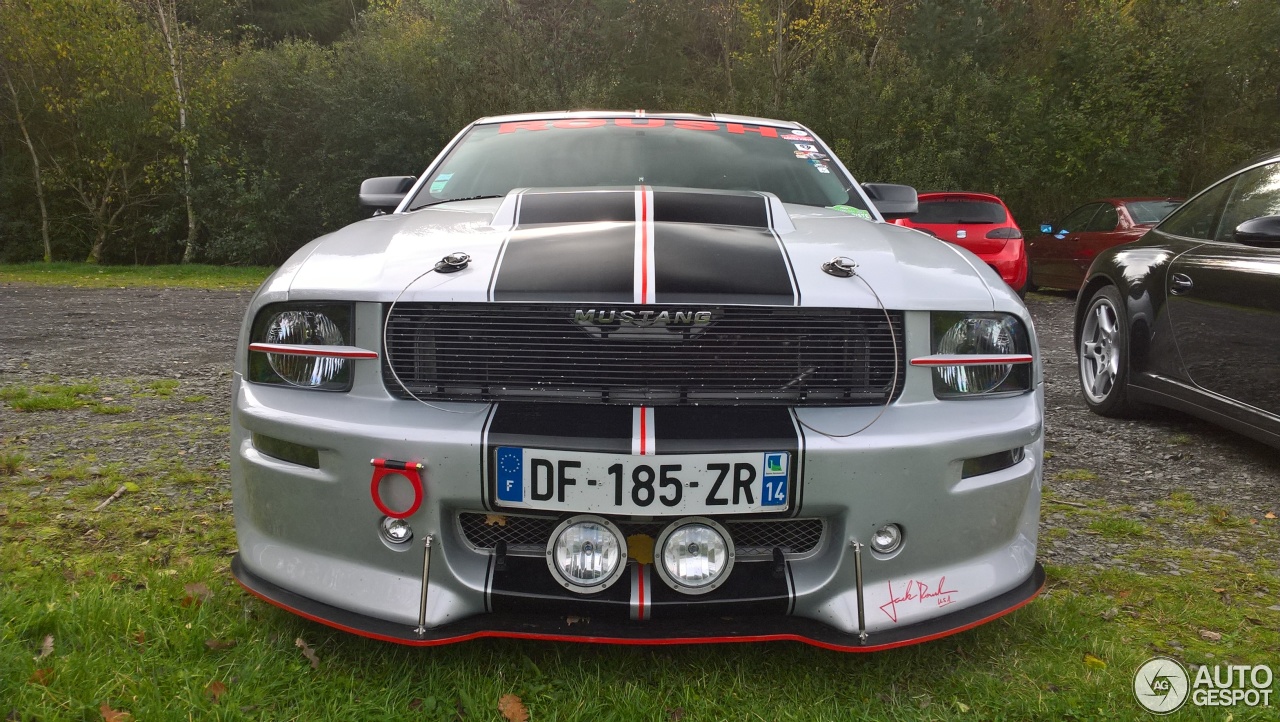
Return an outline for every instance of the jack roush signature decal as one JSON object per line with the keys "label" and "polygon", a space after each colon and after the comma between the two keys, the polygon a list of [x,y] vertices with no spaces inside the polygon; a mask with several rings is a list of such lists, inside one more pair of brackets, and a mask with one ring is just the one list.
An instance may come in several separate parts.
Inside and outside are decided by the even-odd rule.
{"label": "jack roush signature decal", "polygon": [[668,191],[639,185],[631,190],[523,191],[516,198],[512,225],[490,282],[490,301],[578,302],[648,304],[663,303],[701,303],[799,306],[800,296],[792,267],[774,226],[774,210],[767,196],[755,193]]}
{"label": "jack roush signature decal", "polygon": [[896,592],[892,580],[887,582],[890,601],[880,606],[880,610],[896,624],[898,620],[898,606],[910,603],[917,604],[926,604],[937,607],[948,606],[956,601],[957,590],[949,586],[944,575],[932,586],[924,582],[909,580],[905,583],[905,588],[900,587]]}

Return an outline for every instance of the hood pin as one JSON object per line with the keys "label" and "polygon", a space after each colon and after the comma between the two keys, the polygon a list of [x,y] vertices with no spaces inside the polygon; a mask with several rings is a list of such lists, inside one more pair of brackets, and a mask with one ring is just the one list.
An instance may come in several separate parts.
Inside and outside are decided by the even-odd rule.
{"label": "hood pin", "polygon": [[836,257],[822,264],[822,269],[828,274],[836,277],[847,278],[854,275],[857,265],[853,260],[846,257]]}

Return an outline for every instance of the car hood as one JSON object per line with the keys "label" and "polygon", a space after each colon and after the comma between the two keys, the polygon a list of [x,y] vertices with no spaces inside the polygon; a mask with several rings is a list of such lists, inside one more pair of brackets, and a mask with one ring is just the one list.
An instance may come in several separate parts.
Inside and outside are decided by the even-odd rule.
{"label": "car hood", "polygon": [[[275,300],[339,299],[360,301],[644,303],[789,305],[917,310],[1011,310],[1022,306],[988,266],[966,251],[919,232],[825,208],[786,204],[767,194],[655,190],[645,196],[641,191],[515,191],[503,199],[451,202],[413,212],[390,214],[361,221],[307,244],[264,285],[259,302]],[[470,256],[468,267],[450,274],[431,271],[441,258],[455,252]],[[856,278],[824,273],[823,264],[840,256],[856,265]],[[764,202],[761,213],[745,204]]]}

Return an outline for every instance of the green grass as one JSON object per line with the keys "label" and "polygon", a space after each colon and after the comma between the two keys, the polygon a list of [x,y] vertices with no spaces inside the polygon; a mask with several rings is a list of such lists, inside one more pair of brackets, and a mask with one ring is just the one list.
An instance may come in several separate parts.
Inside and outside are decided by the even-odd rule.
{"label": "green grass", "polygon": [[17,411],[30,412],[68,410],[78,408],[90,402],[83,397],[96,394],[99,389],[97,382],[63,384],[59,383],[34,385],[28,388],[20,386],[8,386],[0,391],[0,400],[6,401],[11,408]]}
{"label": "green grass", "polygon": [[12,476],[18,473],[25,459],[25,455],[18,452],[4,452],[0,454],[0,476]]}
{"label": "green grass", "polygon": [[1066,469],[1055,474],[1054,479],[1061,481],[1093,481],[1099,478],[1095,472],[1085,469]]}
{"label": "green grass", "polygon": [[1089,529],[1098,533],[1102,536],[1109,539],[1121,539],[1142,537],[1147,535],[1147,529],[1143,524],[1131,519],[1115,516],[1103,516],[1090,522]]}
{"label": "green grass", "polygon": [[[536,720],[816,720],[887,719],[1078,720],[1142,718],[1129,690],[1135,668],[1154,654],[1169,654],[1187,663],[1270,663],[1280,645],[1280,614],[1268,610],[1278,583],[1273,566],[1256,567],[1203,550],[1183,551],[1176,557],[1184,573],[1179,577],[1115,570],[1051,568],[1048,594],[1017,613],[969,632],[924,645],[870,655],[841,654],[789,643],[704,647],[634,648],[492,640],[431,649],[411,649],[370,641],[307,622],[256,600],[239,589],[229,576],[227,552],[235,548],[230,516],[170,504],[147,482],[99,514],[88,511],[117,487],[123,467],[108,465],[77,499],[74,510],[47,495],[31,500],[22,488],[0,487],[0,599],[0,711],[17,710],[21,719],[97,720],[101,703],[143,719],[500,720],[496,701],[506,693],[520,696]],[[1132,556],[1137,561],[1159,565],[1171,557],[1154,546]],[[1222,710],[1182,710],[1177,719],[1224,719]],[[294,642],[300,638],[317,652],[321,666],[313,670]],[[1268,719],[1267,712],[1231,708],[1235,720]],[[36,661],[44,636],[54,637],[54,654]],[[189,584],[207,585],[212,595],[197,604]],[[206,691],[214,681],[227,687],[216,703]],[[38,669],[52,669],[44,685],[30,681]],[[1200,638],[1201,629],[1223,634],[1217,643]],[[60,467],[60,475],[84,474],[80,467]]]}
{"label": "green grass", "polygon": [[[1280,642],[1280,614],[1270,609],[1280,592],[1280,520],[1245,520],[1179,491],[1155,502],[1160,512],[1186,525],[1196,543],[1170,545],[1165,520],[1134,521],[1135,510],[1098,499],[1068,504],[1046,491],[1045,512],[1056,524],[1043,530],[1043,545],[1081,533],[1125,543],[1113,568],[1051,566],[1046,594],[1023,609],[977,629],[919,646],[868,655],[835,653],[794,643],[642,648],[492,640],[413,650],[364,639],[299,619],[247,595],[230,579],[228,554],[236,548],[225,461],[184,462],[178,454],[190,441],[227,438],[225,415],[174,413],[138,417],[89,414],[99,399],[124,397],[138,408],[170,408],[181,393],[176,382],[109,379],[88,383],[52,379],[0,389],[7,403],[41,394],[72,394],[88,407],[75,414],[26,415],[0,409],[24,431],[18,438],[0,438],[0,719],[101,721],[100,706],[129,711],[137,720],[501,720],[497,700],[508,693],[520,696],[536,720],[654,720],[1148,720],[1131,695],[1133,673],[1144,660],[1161,653],[1189,664],[1275,664]],[[1173,720],[1274,719],[1274,709],[1186,707]],[[70,420],[107,445],[88,450],[46,441]],[[314,670],[294,642],[301,637],[321,658]],[[127,491],[99,513],[92,510],[123,485]],[[53,636],[53,653],[37,660],[45,636]],[[197,602],[191,584],[205,584],[211,595]],[[214,681],[227,687],[215,702],[207,690]],[[112,455],[116,441],[127,441],[130,454]],[[1222,635],[1218,642],[1201,637],[1201,629]]]}
{"label": "green grass", "polygon": [[266,267],[237,267],[204,265],[110,266],[82,263],[58,262],[54,263],[0,264],[0,283],[15,282],[54,286],[95,287],[185,287],[215,289],[255,289],[274,269]]}

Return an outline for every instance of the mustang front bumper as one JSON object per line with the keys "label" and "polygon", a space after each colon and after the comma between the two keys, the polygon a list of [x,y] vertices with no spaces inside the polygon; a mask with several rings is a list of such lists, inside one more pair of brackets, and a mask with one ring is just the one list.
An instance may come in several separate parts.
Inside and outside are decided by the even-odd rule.
{"label": "mustang front bumper", "polygon": [[[1024,605],[1040,591],[1045,576],[1035,557],[1043,456],[1042,387],[1022,396],[944,402],[932,398],[927,369],[908,369],[904,392],[869,428],[850,437],[835,436],[870,423],[880,408],[810,408],[781,412],[794,421],[796,472],[789,509],[768,523],[803,520],[821,530],[808,543],[741,556],[724,586],[696,598],[667,588],[644,559],[630,561],[626,576],[605,592],[587,595],[567,591],[555,582],[541,551],[484,542],[464,520],[489,519],[501,532],[519,510],[495,508],[489,471],[493,404],[424,404],[391,398],[372,362],[358,366],[352,391],[338,395],[247,383],[237,375],[234,384],[232,479],[240,553],[232,564],[235,577],[253,594],[305,617],[348,631],[394,642],[425,645],[499,636],[642,644],[793,639],[835,649],[868,651],[918,642],[968,629]],[[424,462],[425,501],[407,520],[416,535],[411,544],[389,545],[378,532],[383,516],[371,499],[369,462],[374,457]],[[668,443],[670,453],[724,452],[747,448],[733,425],[751,414],[723,408],[690,413],[708,415],[698,438]],[[262,438],[315,449],[316,468],[263,454]],[[883,556],[864,547],[874,531],[890,521],[905,530],[902,547]],[[559,430],[530,428],[524,437],[533,448],[591,447],[591,440],[565,442]],[[424,622],[419,632],[425,535],[433,537]],[[1012,464],[990,471],[964,463],[1006,455]],[[671,518],[615,518],[638,529],[659,527]],[[723,517],[727,527],[755,517]]]}

